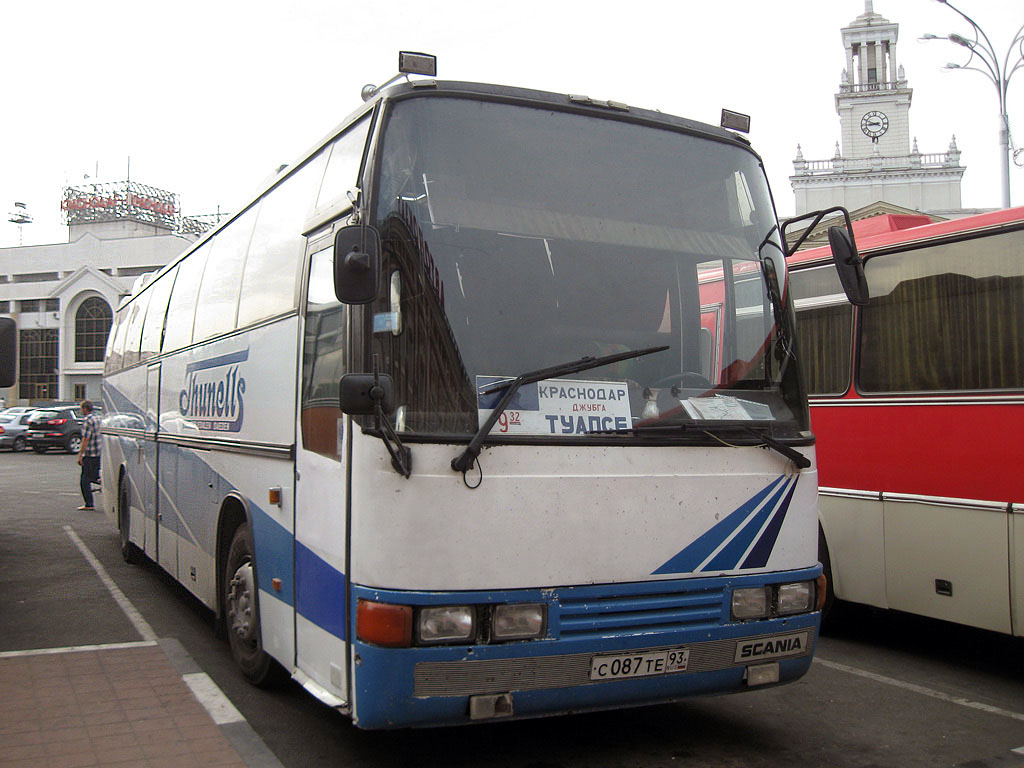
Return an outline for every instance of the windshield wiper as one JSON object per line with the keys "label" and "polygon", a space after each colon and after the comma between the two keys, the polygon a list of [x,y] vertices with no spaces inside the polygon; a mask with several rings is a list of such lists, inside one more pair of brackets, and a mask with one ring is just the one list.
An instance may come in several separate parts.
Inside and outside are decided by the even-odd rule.
{"label": "windshield wiper", "polygon": [[811,460],[792,447],[774,437],[738,421],[722,422],[718,421],[714,422],[702,421],[688,422],[644,424],[636,425],[631,428],[596,431],[587,434],[594,435],[604,435],[679,432],[699,432],[714,436],[716,432],[734,431],[751,435],[761,444],[774,450],[793,462],[802,470],[811,466]]}
{"label": "windshield wiper", "polygon": [[743,430],[757,437],[760,442],[781,454],[795,463],[798,468],[805,469],[811,466],[811,460],[798,451],[764,432],[759,431],[746,426]]}
{"label": "windshield wiper", "polygon": [[522,374],[515,379],[499,382],[480,390],[480,394],[487,394],[504,389],[504,394],[494,408],[490,416],[480,427],[465,450],[450,463],[454,471],[465,473],[471,468],[479,455],[484,441],[518,390],[524,385],[583,371],[626,360],[667,350],[670,346],[658,346],[598,357],[587,356],[574,361]]}

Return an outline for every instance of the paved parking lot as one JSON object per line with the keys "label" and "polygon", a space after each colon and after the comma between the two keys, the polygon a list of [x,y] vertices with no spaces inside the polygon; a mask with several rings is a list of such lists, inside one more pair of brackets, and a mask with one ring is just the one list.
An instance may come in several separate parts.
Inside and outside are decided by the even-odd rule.
{"label": "paved parking lot", "polygon": [[873,766],[956,766],[978,768],[1024,765],[1024,651],[1020,639],[871,610],[847,610],[845,621],[820,639],[815,663],[804,680],[779,688],[625,711],[429,731],[363,732],[292,684],[271,692],[251,688],[235,670],[225,643],[215,638],[210,614],[151,564],[130,567],[120,559],[116,531],[100,512],[81,513],[74,456],[1,453],[0,464],[0,766],[145,765],[229,764],[303,766],[469,766],[549,768],[635,766],[830,766],[858,768]]}

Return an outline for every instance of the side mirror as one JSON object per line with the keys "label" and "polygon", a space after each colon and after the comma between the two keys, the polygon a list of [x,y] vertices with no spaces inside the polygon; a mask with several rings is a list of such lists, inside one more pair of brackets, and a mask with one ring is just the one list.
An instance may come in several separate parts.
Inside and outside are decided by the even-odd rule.
{"label": "side mirror", "polygon": [[14,385],[15,381],[17,342],[16,323],[11,317],[0,317],[0,387],[9,387]]}
{"label": "side mirror", "polygon": [[387,374],[361,373],[349,373],[341,377],[339,387],[339,404],[342,412],[349,415],[375,415],[378,402],[384,414],[391,414],[395,410],[393,378]]}
{"label": "side mirror", "polygon": [[379,233],[372,227],[360,225],[351,225],[341,228],[335,237],[334,258],[334,272],[335,292],[339,301],[346,304],[366,304],[372,302],[377,296],[378,268],[381,245]]}
{"label": "side mirror", "polygon": [[865,306],[870,298],[862,260],[858,253],[850,231],[843,227],[833,226],[828,229],[829,242],[837,272],[844,290],[850,302],[856,306]]}
{"label": "side mirror", "polygon": [[[826,215],[840,212],[846,226],[833,226],[828,229],[828,238],[836,268],[844,291],[852,304],[862,306],[868,304],[869,294],[863,267],[863,262],[858,253],[853,236],[853,228],[848,211],[840,206],[809,213],[782,222],[781,231],[783,242],[786,246],[785,253],[787,257],[794,255]],[[794,243],[788,244],[787,230],[793,225],[808,220],[812,220],[799,236]]]}

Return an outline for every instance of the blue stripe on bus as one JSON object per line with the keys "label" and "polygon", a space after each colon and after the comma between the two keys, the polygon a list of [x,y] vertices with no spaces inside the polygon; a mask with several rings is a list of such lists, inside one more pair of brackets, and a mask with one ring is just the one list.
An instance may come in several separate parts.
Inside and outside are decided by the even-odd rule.
{"label": "blue stripe on bus", "polygon": [[300,542],[295,541],[295,558],[297,575],[296,594],[296,609],[298,613],[319,627],[343,640],[347,637],[345,617],[347,582],[345,575],[333,567]]}
{"label": "blue stripe on bus", "polygon": [[796,486],[796,478],[790,485],[785,499],[775,514],[759,540],[742,565],[742,569],[753,568],[762,568],[766,566],[779,534],[790,505]]}
{"label": "blue stripe on bus", "polygon": [[[292,533],[277,522],[250,500],[250,514],[253,526],[253,537],[259,588],[290,606],[294,606],[294,565],[292,555]],[[281,581],[280,590],[272,588],[272,581],[275,577]]]}
{"label": "blue stripe on bus", "polygon": [[787,481],[784,475],[778,478],[756,494],[669,560],[653,572],[652,575],[687,573],[695,572],[705,560],[728,539],[732,536],[765,499]]}
{"label": "blue stripe on bus", "polygon": [[186,365],[185,372],[187,374],[199,370],[205,370],[211,368],[224,366],[246,361],[248,358],[249,349],[247,348],[237,352],[221,355],[216,357],[190,363]]}
{"label": "blue stripe on bus", "polygon": [[[792,490],[794,482],[785,484],[778,489],[771,498],[739,531],[701,571],[731,570],[736,569],[740,561],[771,516],[773,525],[779,518],[779,504],[787,489]],[[764,561],[773,548],[776,537],[771,537]],[[762,567],[744,564],[743,568]],[[765,539],[763,536],[758,546],[764,543]],[[786,514],[783,510],[781,518]]]}

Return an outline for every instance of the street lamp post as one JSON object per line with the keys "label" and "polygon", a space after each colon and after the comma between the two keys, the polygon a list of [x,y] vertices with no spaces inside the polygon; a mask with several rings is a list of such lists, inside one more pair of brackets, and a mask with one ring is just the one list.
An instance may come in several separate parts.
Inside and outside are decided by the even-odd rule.
{"label": "street lamp post", "polygon": [[[968,50],[971,54],[964,64],[948,63],[946,69],[963,69],[981,72],[995,85],[998,93],[1000,117],[999,136],[1002,179],[1002,206],[1007,209],[1010,205],[1010,184],[1009,171],[1010,139],[1007,109],[1007,92],[1010,79],[1018,69],[1024,68],[1024,23],[1017,31],[1007,50],[1005,57],[1000,61],[989,38],[976,22],[946,0],[936,0],[951,9],[970,24],[974,32],[973,41],[954,32],[944,38],[931,34],[924,35],[923,39],[946,39]],[[985,68],[971,65],[976,58]]]}

